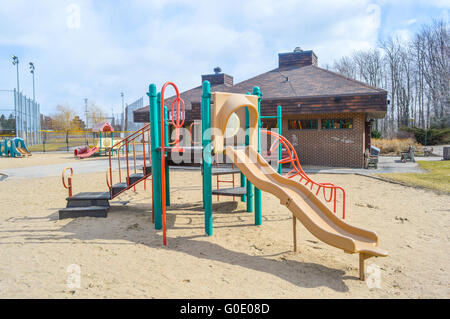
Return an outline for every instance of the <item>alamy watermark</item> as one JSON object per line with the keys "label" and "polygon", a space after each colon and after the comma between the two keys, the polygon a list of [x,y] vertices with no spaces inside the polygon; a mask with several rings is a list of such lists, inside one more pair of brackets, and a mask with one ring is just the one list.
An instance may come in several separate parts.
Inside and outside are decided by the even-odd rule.
{"label": "alamy watermark", "polygon": [[68,274],[67,278],[66,283],[68,289],[79,289],[81,286],[81,267],[77,264],[72,264],[67,267],[66,271]]}
{"label": "alamy watermark", "polygon": [[373,264],[366,266],[366,283],[369,289],[377,288],[381,288],[381,269],[378,265],[374,264]]}
{"label": "alamy watermark", "polygon": [[66,20],[66,24],[69,29],[79,29],[81,26],[81,10],[79,5],[75,3],[71,3],[73,4],[68,5],[66,9],[67,16]]}

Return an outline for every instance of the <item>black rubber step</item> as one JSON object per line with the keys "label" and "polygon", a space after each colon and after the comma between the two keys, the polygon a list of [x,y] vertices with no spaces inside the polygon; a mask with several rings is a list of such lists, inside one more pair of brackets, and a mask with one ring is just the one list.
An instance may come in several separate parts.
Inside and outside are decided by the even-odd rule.
{"label": "black rubber step", "polygon": [[152,166],[150,165],[146,165],[148,166],[144,166],[143,165],[142,170],[145,175],[150,175],[152,172]]}
{"label": "black rubber step", "polygon": [[128,184],[126,183],[117,183],[119,184],[114,184],[112,187],[112,192],[113,196],[114,196],[125,189],[128,188]]}
{"label": "black rubber step", "polygon": [[108,207],[100,206],[92,206],[90,207],[74,207],[66,208],[59,210],[59,219],[71,218],[88,217],[106,218],[107,216]]}
{"label": "black rubber step", "polygon": [[212,192],[213,195],[228,196],[241,196],[246,195],[246,188],[244,187],[239,187],[235,188],[230,188],[214,189]]}
{"label": "black rubber step", "polygon": [[83,192],[75,195],[69,198],[66,198],[67,202],[67,207],[85,207],[96,206],[109,207],[110,192]]}
{"label": "black rubber step", "polygon": [[145,177],[146,176],[142,173],[137,173],[135,174],[131,174],[128,179],[127,177],[128,183],[128,185],[131,185],[137,182]]}
{"label": "black rubber step", "polygon": [[224,175],[240,173],[240,171],[238,168],[226,167],[222,167],[216,168],[218,167],[212,167],[212,174],[213,176],[220,175]]}

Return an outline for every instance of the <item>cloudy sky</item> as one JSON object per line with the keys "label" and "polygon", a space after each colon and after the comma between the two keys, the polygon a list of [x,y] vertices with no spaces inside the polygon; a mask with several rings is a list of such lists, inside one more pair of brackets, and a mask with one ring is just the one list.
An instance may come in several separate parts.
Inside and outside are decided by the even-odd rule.
{"label": "cloudy sky", "polygon": [[[176,82],[182,91],[201,84],[200,74],[212,73],[214,67],[219,66],[238,82],[277,67],[277,53],[293,50],[296,46],[314,50],[319,59],[319,65],[332,64],[334,60],[355,50],[376,47],[378,40],[391,36],[408,38],[424,23],[429,23],[434,17],[448,19],[449,0],[381,0],[377,1],[355,0],[230,0],[224,1],[206,0],[131,0],[127,1],[107,0],[3,0],[0,9],[0,90],[16,88],[16,73],[10,57],[15,54],[19,57],[21,91],[32,97],[32,79],[28,67],[30,60],[36,64],[36,96],[41,105],[41,112],[47,114],[54,112],[57,104],[69,105],[82,114],[85,96],[109,113],[121,111],[120,92],[124,91],[126,103],[130,103],[145,94],[149,83],[155,83],[160,87],[167,79]],[[0,91],[0,109],[7,107],[7,93]]]}

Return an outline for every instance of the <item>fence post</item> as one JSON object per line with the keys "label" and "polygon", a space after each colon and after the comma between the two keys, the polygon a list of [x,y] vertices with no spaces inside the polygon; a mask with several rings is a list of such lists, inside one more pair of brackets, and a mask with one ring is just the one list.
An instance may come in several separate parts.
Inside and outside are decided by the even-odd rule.
{"label": "fence post", "polygon": [[66,134],[66,147],[68,153],[69,151],[69,145],[68,138],[69,132],[67,129]]}
{"label": "fence post", "polygon": [[43,147],[43,152],[45,153],[46,152],[45,148],[46,140],[46,136],[47,138],[46,132],[44,132],[43,141],[43,145],[42,143]]}

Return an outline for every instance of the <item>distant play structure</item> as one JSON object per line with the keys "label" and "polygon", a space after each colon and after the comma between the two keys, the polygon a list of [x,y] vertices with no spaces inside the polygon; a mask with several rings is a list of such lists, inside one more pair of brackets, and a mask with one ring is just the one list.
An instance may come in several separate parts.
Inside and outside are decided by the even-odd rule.
{"label": "distant play structure", "polygon": [[[149,85],[150,123],[121,141],[114,144],[109,150],[109,167],[106,174],[106,179],[109,191],[101,193],[81,193],[67,198],[67,207],[60,211],[60,218],[87,216],[105,217],[109,206],[109,200],[132,188],[142,181],[146,188],[146,180],[152,178],[152,212],[155,229],[162,230],[163,244],[167,245],[166,209],[170,204],[170,169],[167,158],[168,154],[198,151],[202,152],[202,176],[204,220],[205,233],[209,236],[213,235],[212,176],[220,170],[239,171],[242,175],[240,187],[229,189],[229,195],[237,197],[246,202],[248,212],[254,212],[254,225],[262,225],[262,207],[261,192],[265,191],[277,197],[282,205],[286,206],[293,215],[293,228],[294,250],[297,251],[296,232],[297,219],[318,239],[347,253],[358,253],[360,260],[360,279],[365,280],[364,269],[365,259],[376,256],[381,257],[389,255],[386,251],[378,247],[378,237],[376,233],[345,223],[345,192],[343,188],[329,183],[319,183],[312,180],[302,169],[299,158],[293,146],[281,133],[281,107],[278,108],[279,132],[261,130],[260,105],[262,94],[258,87],[254,87],[252,93],[242,94],[218,92],[211,92],[210,82],[205,81],[202,88],[201,109],[201,145],[181,146],[179,131],[184,123],[184,104],[177,87],[173,82],[166,82],[158,94],[154,84]],[[261,133],[266,134],[275,139],[266,155],[277,154],[277,171],[272,167],[261,154]],[[213,167],[213,157],[222,154],[230,159],[234,167],[229,169]],[[167,87],[172,87],[175,92],[175,98],[172,104],[172,118],[169,122],[167,108],[164,104]],[[172,147],[169,143],[169,123],[175,128],[176,137]],[[113,148],[117,149],[117,169],[113,170]],[[291,169],[286,176],[282,175],[282,165],[289,165]],[[342,202],[342,218],[337,215],[338,201]],[[234,138],[238,132],[245,132],[243,141]],[[141,155],[136,150],[135,144],[142,144]],[[71,179],[66,185],[63,177],[64,187],[72,189]],[[121,159],[120,150],[124,151],[125,155]],[[334,208],[328,207],[326,203],[330,203]]]}
{"label": "distant play structure", "polygon": [[32,155],[28,148],[27,147],[25,142],[24,139],[16,137],[16,138],[9,139],[5,139],[1,141],[0,142],[0,156],[7,157],[13,157],[20,158],[30,156]]}
{"label": "distant play structure", "polygon": [[95,125],[92,129],[94,136],[94,145],[88,146],[83,146],[75,149],[73,155],[81,159],[86,158],[93,156],[106,156],[109,154],[109,150],[117,151],[117,147],[112,146],[121,140],[114,140],[114,129],[110,123],[106,122]]}

